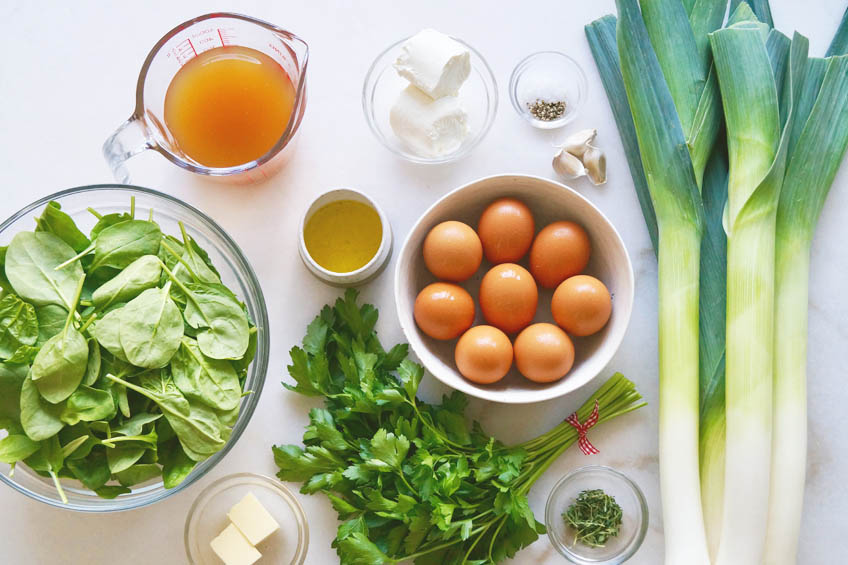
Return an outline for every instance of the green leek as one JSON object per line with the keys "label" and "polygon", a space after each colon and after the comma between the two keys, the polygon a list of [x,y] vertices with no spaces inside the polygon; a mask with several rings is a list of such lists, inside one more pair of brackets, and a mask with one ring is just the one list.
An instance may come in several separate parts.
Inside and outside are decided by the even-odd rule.
{"label": "green leek", "polygon": [[753,11],[756,16],[757,20],[773,28],[773,22],[770,7],[768,0],[731,0],[730,10],[732,14],[741,5],[747,3]]}
{"label": "green leek", "polygon": [[764,25],[745,22],[717,31],[710,36],[725,115],[729,161],[728,198],[725,215],[727,233],[726,434],[724,500],[721,537],[715,563],[719,565],[760,565],[764,551],[769,495],[773,412],[774,282],[775,226],[779,198],[785,169],[795,98],[805,70],[807,42],[798,35],[792,43],[785,83],[781,89],[784,65],[780,53],[784,38]]}
{"label": "green leek", "polygon": [[[641,12],[635,0],[617,0],[618,13],[617,44],[622,76],[658,228],[659,299],[660,463],[666,549],[665,558],[668,564],[707,565],[709,560],[701,506],[698,451],[699,391],[699,285],[702,237],[704,224],[699,172],[693,168],[692,146],[687,143],[701,127],[695,119],[707,85],[709,69],[700,56],[684,6],[679,0],[643,0]],[[676,41],[684,42],[686,52],[679,56],[669,46]],[[702,138],[697,150],[709,154],[709,138]],[[679,32],[668,38],[671,27]]]}
{"label": "green leek", "polygon": [[801,522],[805,477],[806,453],[806,360],[810,250],[816,223],[841,161],[848,147],[848,55],[826,59],[811,59],[799,103],[799,111],[793,129],[792,150],[778,207],[776,225],[774,435],[772,448],[771,483],[764,565],[787,565],[795,563]]}
{"label": "green leek", "polygon": [[848,53],[848,8],[846,8],[843,17],[835,35],[826,53],[826,57],[841,55]]}

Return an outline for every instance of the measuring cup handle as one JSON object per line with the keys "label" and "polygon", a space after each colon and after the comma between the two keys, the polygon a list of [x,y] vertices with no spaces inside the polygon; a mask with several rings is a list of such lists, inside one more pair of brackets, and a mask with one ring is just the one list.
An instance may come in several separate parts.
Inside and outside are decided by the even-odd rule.
{"label": "measuring cup handle", "polygon": [[143,121],[137,116],[133,115],[118,128],[104,143],[102,149],[103,154],[116,180],[121,183],[128,184],[130,180],[128,171],[124,163],[129,158],[154,146],[148,135]]}

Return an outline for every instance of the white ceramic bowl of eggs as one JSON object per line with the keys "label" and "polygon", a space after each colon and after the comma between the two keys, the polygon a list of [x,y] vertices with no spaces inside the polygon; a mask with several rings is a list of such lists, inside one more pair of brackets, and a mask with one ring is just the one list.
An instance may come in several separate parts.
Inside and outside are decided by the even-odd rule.
{"label": "white ceramic bowl of eggs", "polygon": [[[557,182],[538,177],[522,175],[498,175],[480,179],[458,188],[441,198],[422,215],[410,231],[400,251],[395,274],[395,297],[401,327],[413,351],[428,371],[444,384],[473,396],[497,402],[519,404],[537,402],[556,398],[582,387],[601,373],[616,352],[624,336],[631,316],[634,294],[634,276],[629,256],[619,234],[603,213],[579,193]],[[479,229],[480,216],[492,203],[504,198],[515,199],[528,207],[534,222],[534,237],[554,222],[573,222],[584,229],[591,250],[587,266],[580,272],[602,282],[611,296],[611,308],[609,318],[600,330],[582,338],[568,331],[574,354],[571,366],[565,375],[550,382],[534,382],[520,373],[514,361],[505,377],[488,384],[468,380],[457,368],[457,344],[461,337],[450,339],[433,339],[416,324],[415,299],[429,285],[443,281],[460,286],[470,294],[474,305],[473,327],[494,325],[483,317],[479,293],[484,276],[497,265],[487,259],[492,248],[490,243],[480,265],[471,277],[457,283],[438,278],[428,269],[423,250],[425,240],[433,228],[446,221],[460,221],[479,233],[486,246],[484,230]],[[536,284],[538,300],[529,328],[542,323],[557,325],[551,310],[555,289]],[[529,252],[516,262],[522,269],[510,269],[529,276]],[[510,341],[517,344],[522,330],[508,331]],[[490,362],[497,363],[498,352],[495,346]],[[502,314],[509,318],[515,313],[507,309]],[[458,304],[457,310],[467,309],[467,304]],[[530,335],[524,335],[524,342],[530,342]],[[503,265],[497,271],[511,270]],[[433,265],[432,252],[427,260]],[[488,289],[498,289],[497,282]]]}

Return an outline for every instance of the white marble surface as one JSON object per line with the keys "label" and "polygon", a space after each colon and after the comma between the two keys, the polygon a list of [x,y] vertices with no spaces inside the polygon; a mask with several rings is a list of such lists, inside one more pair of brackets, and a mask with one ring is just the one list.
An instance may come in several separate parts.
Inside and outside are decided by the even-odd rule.
{"label": "white marble surface", "polygon": [[[651,407],[603,426],[591,435],[602,452],[590,460],[573,449],[556,462],[531,491],[530,502],[539,517],[551,485],[571,468],[590,462],[613,465],[631,475],[646,492],[652,514],[649,536],[631,564],[652,565],[662,561],[662,534],[657,475],[656,266],[610,112],[581,28],[585,22],[613,10],[613,0],[528,2],[493,1],[396,3],[383,0],[369,3],[166,1],[136,3],[72,2],[37,3],[9,0],[0,3],[4,29],[0,37],[0,216],[5,217],[36,198],[66,187],[112,181],[100,154],[100,143],[130,114],[137,72],[148,50],[162,34],[181,21],[214,10],[235,10],[271,21],[302,35],[311,45],[309,104],[295,160],[280,174],[264,184],[246,188],[223,187],[183,173],[155,154],[138,156],[129,164],[134,182],[174,194],[210,214],[236,239],[255,267],[268,299],[272,336],[271,368],[259,407],[240,442],[217,468],[193,487],[154,507],[115,515],[70,514],[38,504],[7,488],[0,489],[0,562],[14,564],[183,563],[183,522],[193,498],[212,480],[237,471],[274,472],[270,444],[299,442],[310,401],[283,390],[279,384],[292,346],[321,306],[339,293],[310,277],[297,256],[295,232],[300,213],[314,195],[331,187],[352,186],[372,193],[387,210],[399,241],[415,219],[432,201],[459,184],[493,173],[516,172],[550,176],[551,144],[564,134],[532,130],[510,107],[506,87],[513,65],[530,52],[548,49],[564,50],[579,60],[588,74],[590,99],[572,128],[597,127],[609,157],[609,184],[599,189],[580,181],[573,186],[601,208],[619,228],[632,257],[637,278],[636,304],[630,330],[606,373],[621,370],[637,383]],[[371,60],[388,44],[429,25],[466,39],[487,57],[499,81],[500,107],[493,129],[477,150],[462,162],[440,167],[415,166],[398,160],[377,143],[368,130],[359,104],[362,79]],[[848,475],[848,420],[844,354],[848,331],[848,306],[843,298],[848,281],[845,241],[848,236],[848,168],[843,166],[819,225],[812,263],[809,376],[811,409],[809,475],[800,562],[805,565],[848,562],[845,520],[848,501],[843,479]],[[472,401],[470,411],[490,432],[507,441],[527,439],[554,425],[590,393],[584,388],[573,397],[531,406],[515,407]],[[811,54],[822,54],[845,7],[843,0],[773,0],[776,23],[786,33],[795,28],[811,37]],[[335,515],[324,497],[298,495],[309,515],[311,541],[307,564],[336,563],[330,544],[336,528]],[[363,289],[364,297],[381,308],[380,334],[387,345],[402,339],[391,299],[391,270]],[[521,563],[560,563],[544,536],[515,560]],[[433,400],[443,389],[428,376],[421,391]]]}

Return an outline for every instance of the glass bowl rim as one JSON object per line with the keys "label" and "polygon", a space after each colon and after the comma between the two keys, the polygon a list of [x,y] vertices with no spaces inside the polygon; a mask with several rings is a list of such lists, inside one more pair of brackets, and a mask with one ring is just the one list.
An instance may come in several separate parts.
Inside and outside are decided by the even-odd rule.
{"label": "glass bowl rim", "polygon": [[244,483],[243,479],[250,479],[259,480],[270,485],[278,491],[278,495],[285,500],[295,517],[298,533],[298,539],[294,557],[290,565],[301,565],[305,560],[309,544],[309,529],[307,517],[302,505],[293,492],[281,481],[265,475],[251,472],[239,472],[223,476],[207,485],[198,495],[193,502],[186,517],[184,529],[184,545],[187,558],[190,564],[194,562],[190,547],[190,541],[194,536],[194,528],[192,528],[192,520],[201,503],[214,496],[219,495],[222,489],[217,489],[228,482],[233,482],[233,485],[227,485],[226,489]]}
{"label": "glass bowl rim", "polygon": [[419,157],[409,153],[401,151],[389,143],[387,138],[380,130],[373,115],[372,95],[378,83],[377,78],[378,63],[389,53],[412,37],[408,36],[393,43],[379,53],[369,67],[363,83],[361,98],[362,109],[369,128],[380,143],[393,154],[410,162],[421,164],[442,164],[456,161],[470,154],[482,141],[488,134],[494,123],[499,103],[498,82],[488,62],[479,51],[463,40],[453,36],[449,36],[464,46],[482,63],[482,73],[487,92],[492,102],[485,118],[483,125],[466,147],[442,157]]}
{"label": "glass bowl rim", "polygon": [[[624,473],[607,465],[585,465],[572,470],[559,479],[552,488],[547,498],[545,509],[545,523],[548,530],[548,539],[551,544],[568,562],[578,565],[617,565],[623,563],[632,557],[640,548],[646,536],[649,523],[649,510],[645,496],[640,487]],[[569,483],[576,478],[591,473],[598,473],[609,476],[621,481],[634,493],[641,511],[641,520],[632,543],[624,547],[620,553],[603,560],[596,560],[585,558],[566,550],[560,541],[552,532],[551,516],[553,500],[558,493]]]}
{"label": "glass bowl rim", "polygon": [[[542,50],[530,54],[521,59],[515,66],[510,74],[508,90],[511,103],[516,112],[531,125],[539,129],[557,129],[569,124],[577,118],[588,95],[588,81],[585,71],[578,61],[564,52],[555,50]],[[523,110],[518,100],[517,91],[519,82],[519,77],[534,60],[542,55],[553,55],[563,59],[575,68],[576,72],[579,95],[573,111],[556,120],[545,122],[535,119]]]}
{"label": "glass bowl rim", "polygon": [[61,201],[64,197],[83,193],[116,190],[133,191],[164,200],[193,214],[220,239],[233,254],[238,265],[243,268],[246,279],[242,282],[251,289],[257,308],[255,324],[263,330],[257,341],[256,355],[251,365],[256,364],[255,390],[240,412],[229,439],[222,449],[197,465],[182,483],[170,489],[162,488],[139,500],[134,500],[121,504],[121,497],[104,501],[102,506],[93,506],[86,503],[66,503],[40,495],[22,486],[4,473],[0,473],[0,481],[29,498],[59,509],[87,513],[108,513],[125,511],[149,506],[175,495],[193,484],[216,466],[236,444],[252,418],[262,393],[267,374],[270,354],[269,320],[264,294],[252,266],[238,245],[217,222],[200,210],[178,198],[156,190],[135,185],[115,183],[104,183],[77,186],[52,193],[39,199],[17,211],[0,224],[0,236],[17,221],[53,200]]}

